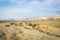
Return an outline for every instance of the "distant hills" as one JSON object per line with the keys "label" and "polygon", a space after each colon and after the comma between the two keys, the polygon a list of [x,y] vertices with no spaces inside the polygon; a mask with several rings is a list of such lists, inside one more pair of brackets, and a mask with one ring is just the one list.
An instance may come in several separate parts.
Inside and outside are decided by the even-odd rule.
{"label": "distant hills", "polygon": [[16,19],[12,19],[4,20],[0,20],[1,21],[14,21],[23,20],[21,21],[25,20],[23,21],[28,20],[60,20],[60,15],[55,15],[57,16],[44,16],[40,17],[28,18]]}
{"label": "distant hills", "polygon": [[60,15],[56,15],[58,16],[48,16],[38,17],[32,18],[28,18],[28,20],[60,20]]}

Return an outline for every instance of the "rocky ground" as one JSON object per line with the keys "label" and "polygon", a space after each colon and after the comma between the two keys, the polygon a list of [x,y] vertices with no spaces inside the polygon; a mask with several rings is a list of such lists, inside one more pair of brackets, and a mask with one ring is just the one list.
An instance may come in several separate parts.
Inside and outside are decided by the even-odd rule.
{"label": "rocky ground", "polygon": [[60,21],[44,21],[46,22],[42,21],[43,22],[39,21],[19,21],[15,22],[0,22],[0,40],[60,40],[60,30],[59,32],[60,28],[60,24],[59,26],[60,22]]}

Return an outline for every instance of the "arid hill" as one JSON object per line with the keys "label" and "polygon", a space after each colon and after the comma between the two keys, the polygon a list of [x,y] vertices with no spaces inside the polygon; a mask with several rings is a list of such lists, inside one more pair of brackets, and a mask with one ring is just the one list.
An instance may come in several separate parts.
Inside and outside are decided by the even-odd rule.
{"label": "arid hill", "polygon": [[[59,32],[60,28],[60,18],[59,20],[57,19],[53,20],[20,20],[16,21],[18,20],[14,21],[0,21],[0,40],[60,40],[60,30]],[[57,17],[56,16],[56,18],[57,18]]]}

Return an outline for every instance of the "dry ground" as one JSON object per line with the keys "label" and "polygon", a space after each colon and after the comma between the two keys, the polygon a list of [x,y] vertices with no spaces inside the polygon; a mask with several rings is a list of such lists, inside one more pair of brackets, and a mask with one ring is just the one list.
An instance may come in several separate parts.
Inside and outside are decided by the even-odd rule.
{"label": "dry ground", "polygon": [[60,40],[60,20],[31,20],[23,21],[19,20],[21,21],[0,21],[0,40]]}

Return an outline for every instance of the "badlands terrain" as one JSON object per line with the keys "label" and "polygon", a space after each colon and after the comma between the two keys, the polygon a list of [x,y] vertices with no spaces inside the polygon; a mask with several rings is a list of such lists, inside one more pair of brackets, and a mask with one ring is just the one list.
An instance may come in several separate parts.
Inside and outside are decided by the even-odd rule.
{"label": "badlands terrain", "polygon": [[46,17],[48,18],[44,17],[35,19],[21,20],[9,21],[0,21],[0,40],[60,40],[60,16],[55,16],[53,17]]}

